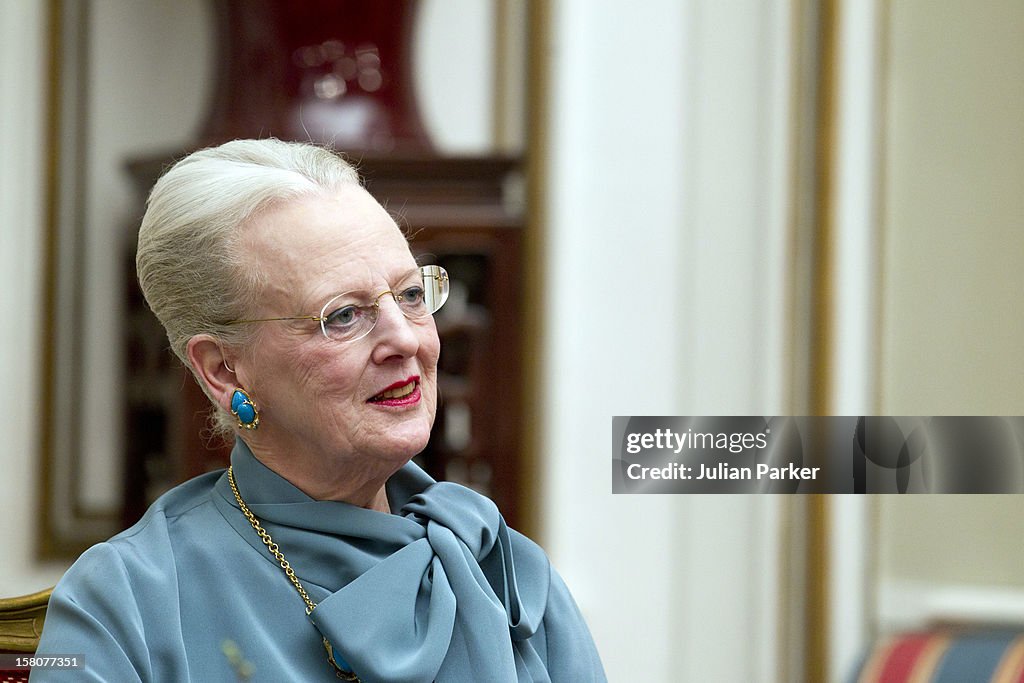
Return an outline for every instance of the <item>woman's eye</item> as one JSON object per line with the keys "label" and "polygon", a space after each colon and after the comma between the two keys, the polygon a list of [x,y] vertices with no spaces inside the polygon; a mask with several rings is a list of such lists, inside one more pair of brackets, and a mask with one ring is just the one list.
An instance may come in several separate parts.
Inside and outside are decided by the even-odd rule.
{"label": "woman's eye", "polygon": [[423,304],[424,298],[424,289],[418,286],[414,286],[404,290],[401,295],[401,303],[406,306],[417,307]]}
{"label": "woman's eye", "polygon": [[354,305],[349,305],[335,310],[327,315],[324,320],[325,325],[339,327],[343,327],[352,325],[356,323],[359,317],[359,307]]}

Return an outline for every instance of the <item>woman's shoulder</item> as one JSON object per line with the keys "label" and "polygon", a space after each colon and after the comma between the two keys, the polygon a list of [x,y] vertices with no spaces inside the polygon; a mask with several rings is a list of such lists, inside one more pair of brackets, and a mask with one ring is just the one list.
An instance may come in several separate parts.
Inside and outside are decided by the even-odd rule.
{"label": "woman's shoulder", "polygon": [[218,518],[213,509],[212,492],[221,473],[213,472],[189,480],[167,491],[154,502],[137,522],[108,539],[89,548],[80,556],[65,575],[61,583],[72,584],[83,578],[88,581],[93,572],[118,571],[134,574],[139,565],[156,565],[168,559],[173,562],[173,539],[183,533],[194,535],[196,527],[210,526]]}
{"label": "woman's shoulder", "polygon": [[184,482],[170,489],[158,497],[136,523],[111,538],[109,542],[115,542],[138,535],[156,523],[165,523],[186,515],[195,509],[211,503],[211,495],[217,482],[223,474],[223,470],[204,474]]}
{"label": "woman's shoulder", "polygon": [[[196,527],[211,525],[203,519],[213,514],[211,494],[219,473],[209,473],[193,479],[171,489],[157,499],[138,522],[107,540],[92,546],[83,553],[63,576],[56,589],[58,596],[67,592],[91,594],[96,591],[107,593],[112,585],[135,586],[144,584],[151,589],[155,588],[172,574],[168,570],[175,562],[175,538],[184,535],[194,538]],[[176,524],[190,517],[180,530],[174,528]]]}

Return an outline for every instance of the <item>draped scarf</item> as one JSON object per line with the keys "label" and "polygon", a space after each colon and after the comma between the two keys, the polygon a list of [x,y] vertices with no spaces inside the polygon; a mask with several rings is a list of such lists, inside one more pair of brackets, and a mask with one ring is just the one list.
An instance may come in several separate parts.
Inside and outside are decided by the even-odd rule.
{"label": "draped scarf", "polygon": [[[230,456],[237,484],[244,501],[274,539],[317,606],[309,618],[364,682],[389,681],[549,681],[541,642],[539,653],[530,640],[542,625],[552,575],[547,557],[537,545],[508,528],[493,502],[462,485],[435,481],[411,461],[388,481],[386,490],[394,515],[365,509],[341,502],[314,500],[258,461],[240,439]],[[215,502],[227,521],[264,560],[277,564],[239,509],[224,474],[216,484]],[[295,590],[281,571],[281,586],[267,586],[267,590]],[[296,610],[305,608],[296,593]]]}

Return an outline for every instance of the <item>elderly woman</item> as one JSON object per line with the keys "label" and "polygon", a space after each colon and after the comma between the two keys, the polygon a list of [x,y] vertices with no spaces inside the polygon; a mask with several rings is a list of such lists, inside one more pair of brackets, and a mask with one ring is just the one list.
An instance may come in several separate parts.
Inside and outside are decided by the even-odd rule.
{"label": "elderly woman", "polygon": [[191,480],[162,496],[135,526],[84,553],[54,590],[39,653],[83,653],[87,674],[74,680],[130,681],[325,680],[402,681],[592,681],[605,679],[593,642],[571,595],[539,546],[507,527],[491,501],[461,486],[435,482],[410,460],[426,446],[435,414],[439,341],[432,315],[448,297],[448,276],[441,267],[417,265],[400,230],[382,207],[361,187],[354,169],[326,149],[274,140],[239,140],[192,154],[163,175],[151,193],[139,235],[138,272],[145,298],[166,329],[172,349],[191,370],[236,439],[229,469]]}

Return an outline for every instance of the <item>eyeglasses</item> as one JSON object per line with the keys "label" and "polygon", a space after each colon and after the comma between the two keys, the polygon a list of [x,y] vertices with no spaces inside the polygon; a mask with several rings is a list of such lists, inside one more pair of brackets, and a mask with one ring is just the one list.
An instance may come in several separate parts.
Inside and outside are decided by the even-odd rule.
{"label": "eyeglasses", "polygon": [[439,310],[448,298],[450,287],[448,275],[444,268],[434,265],[420,267],[410,273],[400,281],[399,285],[374,297],[358,291],[351,291],[332,296],[322,308],[319,315],[264,318],[228,321],[227,325],[261,322],[299,320],[310,320],[318,322],[325,337],[338,342],[353,342],[365,337],[374,327],[380,315],[380,299],[387,295],[392,297],[405,317],[411,320],[424,319]]}

